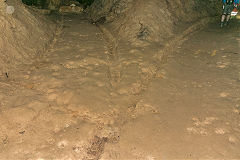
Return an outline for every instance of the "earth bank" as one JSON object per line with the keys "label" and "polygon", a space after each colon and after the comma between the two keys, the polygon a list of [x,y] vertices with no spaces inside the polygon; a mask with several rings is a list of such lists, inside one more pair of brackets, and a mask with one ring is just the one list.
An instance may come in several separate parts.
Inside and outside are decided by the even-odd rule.
{"label": "earth bank", "polygon": [[[131,0],[95,0],[91,6],[87,9],[88,15],[91,21],[105,23],[108,29],[118,39],[124,39],[131,42],[135,45],[145,45],[151,43],[156,43],[163,45],[165,41],[174,36],[176,32],[181,32],[188,26],[202,18],[212,16],[219,15],[220,2],[216,0],[208,1],[178,0],[179,1],[157,0],[146,1],[142,0],[135,1]],[[8,0],[7,2],[1,1],[1,6],[0,15],[2,23],[0,27],[1,35],[0,46],[1,44],[0,69],[2,74],[8,72],[19,64],[24,63],[31,63],[33,57],[42,52],[52,38],[55,28],[55,24],[44,17],[29,10],[18,0]],[[7,14],[6,9],[7,5],[15,7],[15,12],[12,14]],[[52,5],[58,8],[63,1],[57,0],[52,0]]]}
{"label": "earth bank", "polygon": [[[0,73],[5,74],[12,70],[16,69],[19,64],[28,63],[32,63],[37,55],[41,54],[48,45],[53,38],[56,27],[55,23],[47,18],[32,11],[28,9],[18,0],[10,0],[5,2],[3,1],[0,2],[0,18],[1,22],[0,29]],[[7,6],[14,6],[14,12],[11,14],[7,12]]]}

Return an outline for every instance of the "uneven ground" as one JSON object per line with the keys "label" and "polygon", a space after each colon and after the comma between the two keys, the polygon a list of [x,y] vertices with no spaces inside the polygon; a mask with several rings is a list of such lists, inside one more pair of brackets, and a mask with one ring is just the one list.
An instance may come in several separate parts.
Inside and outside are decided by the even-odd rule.
{"label": "uneven ground", "polygon": [[[44,16],[31,9],[31,10],[27,9],[19,0],[10,0],[6,1],[0,1],[0,22],[1,20],[0,27],[0,77],[2,77],[2,73],[10,72],[15,69],[18,65],[23,63],[27,64],[31,63],[36,56],[44,51],[51,42],[52,38],[54,37],[54,33],[56,29],[56,25],[51,21]],[[6,8],[10,6],[15,8],[13,13],[9,15],[6,11]]]}
{"label": "uneven ground", "polygon": [[88,9],[88,15],[91,20],[95,22],[104,22],[108,24],[112,33],[119,38],[126,39],[132,44],[142,46],[142,42],[140,45],[138,43],[142,41],[151,42],[149,43],[155,42],[159,44],[164,44],[169,37],[173,36],[173,31],[177,29],[183,22],[183,24],[195,22],[204,17],[208,17],[215,16],[221,14],[221,8],[222,6],[221,1],[215,0],[208,1],[196,0],[177,0],[173,1],[169,0],[152,0],[148,1],[144,0],[138,0],[137,3],[133,0],[95,0],[92,5]]}
{"label": "uneven ground", "polygon": [[[133,47],[124,42],[119,42],[102,26],[96,26],[91,24],[81,16],[68,15],[64,17],[63,30],[55,39],[51,48],[33,64],[21,66],[18,71],[0,80],[0,159],[36,159],[40,160],[57,159],[73,159],[93,160],[102,159],[145,159],[149,160],[158,159],[240,159],[240,80],[239,25],[233,26],[231,31],[221,30],[217,27],[217,23],[211,25],[191,37],[184,43],[185,37],[180,36],[165,46]],[[169,53],[168,61],[164,66],[160,62],[164,61],[161,50]],[[190,26],[189,32],[193,31]]]}

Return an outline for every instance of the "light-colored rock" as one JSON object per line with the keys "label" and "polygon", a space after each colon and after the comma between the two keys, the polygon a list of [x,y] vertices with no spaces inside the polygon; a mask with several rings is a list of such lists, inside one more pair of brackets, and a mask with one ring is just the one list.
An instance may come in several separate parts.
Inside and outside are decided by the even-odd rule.
{"label": "light-colored rock", "polygon": [[59,10],[60,13],[82,13],[83,11],[83,7],[77,6],[61,6]]}

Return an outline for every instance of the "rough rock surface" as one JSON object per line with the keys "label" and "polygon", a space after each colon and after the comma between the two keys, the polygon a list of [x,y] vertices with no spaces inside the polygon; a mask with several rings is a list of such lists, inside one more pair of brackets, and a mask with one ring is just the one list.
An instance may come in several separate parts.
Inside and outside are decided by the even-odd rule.
{"label": "rough rock surface", "polygon": [[[31,63],[33,58],[38,54],[42,52],[53,36],[53,33],[55,29],[55,25],[51,22],[42,17],[37,15],[26,9],[26,8],[20,1],[16,0],[9,0],[6,2],[0,0],[0,22],[1,20],[0,27],[0,74],[8,72],[19,64],[26,63]],[[8,14],[6,11],[7,6],[14,6],[14,11],[12,14]]]}

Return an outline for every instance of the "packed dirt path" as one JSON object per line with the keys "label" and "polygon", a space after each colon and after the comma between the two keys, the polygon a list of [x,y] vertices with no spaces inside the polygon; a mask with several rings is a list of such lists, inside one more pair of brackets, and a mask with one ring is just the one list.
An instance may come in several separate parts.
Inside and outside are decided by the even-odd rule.
{"label": "packed dirt path", "polygon": [[169,55],[168,62],[163,66],[159,63],[159,46],[154,45],[147,47],[133,47],[124,42],[118,42],[104,27],[91,24],[82,16],[70,15],[63,17],[63,28],[56,38],[51,48],[33,64],[21,66],[18,72],[7,75],[5,79],[0,79],[0,159],[19,159],[40,160],[59,159],[63,160],[70,159],[95,160],[100,159],[104,160],[115,159],[144,159],[148,160],[161,159],[240,159],[240,154],[240,72],[239,35],[238,26],[231,31],[220,30],[214,24],[193,36],[181,46],[177,46],[173,53]]}
{"label": "packed dirt path", "polygon": [[120,141],[116,144],[107,144],[105,148],[104,159],[165,159],[182,159],[205,159],[240,159],[240,61],[240,47],[239,26],[230,26],[231,30],[225,29],[219,29],[217,23],[215,23],[191,37],[168,58],[168,62],[163,66],[161,70],[164,76],[152,80],[147,89],[142,95],[136,109],[141,108],[141,114],[138,109],[137,113],[132,115],[133,119],[121,128]]}

